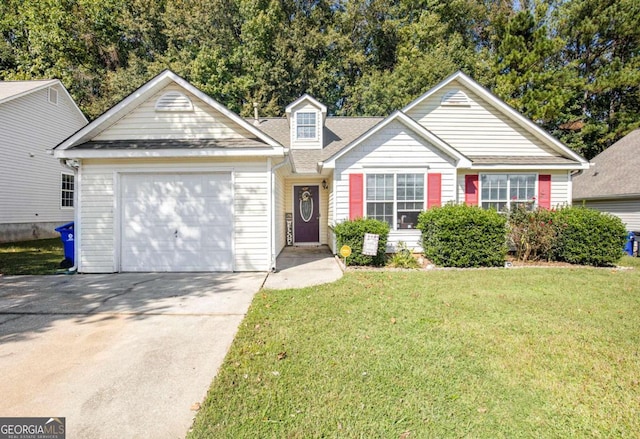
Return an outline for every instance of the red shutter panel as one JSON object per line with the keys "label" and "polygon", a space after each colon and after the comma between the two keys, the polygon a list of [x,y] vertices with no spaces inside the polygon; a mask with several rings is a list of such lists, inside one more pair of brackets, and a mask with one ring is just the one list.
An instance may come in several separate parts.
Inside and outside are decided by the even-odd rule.
{"label": "red shutter panel", "polygon": [[477,174],[470,174],[465,176],[465,203],[468,205],[474,205],[472,206],[478,205],[478,183],[479,179]]}
{"label": "red shutter panel", "polygon": [[539,175],[538,180],[538,207],[547,209],[551,209],[551,175]]}
{"label": "red shutter panel", "polygon": [[427,177],[427,208],[437,207],[441,206],[441,177],[442,177],[440,173],[430,173]]}
{"label": "red shutter panel", "polygon": [[349,219],[351,220],[363,217],[363,174],[349,174]]}

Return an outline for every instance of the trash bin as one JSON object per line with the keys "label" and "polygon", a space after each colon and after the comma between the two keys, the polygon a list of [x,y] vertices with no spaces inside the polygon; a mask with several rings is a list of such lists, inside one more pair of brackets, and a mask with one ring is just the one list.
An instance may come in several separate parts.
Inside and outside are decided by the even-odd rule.
{"label": "trash bin", "polygon": [[70,222],[59,227],[54,230],[60,233],[64,249],[64,256],[65,258],[60,265],[64,268],[71,268],[74,264],[74,255],[75,251],[74,238],[74,222]]}

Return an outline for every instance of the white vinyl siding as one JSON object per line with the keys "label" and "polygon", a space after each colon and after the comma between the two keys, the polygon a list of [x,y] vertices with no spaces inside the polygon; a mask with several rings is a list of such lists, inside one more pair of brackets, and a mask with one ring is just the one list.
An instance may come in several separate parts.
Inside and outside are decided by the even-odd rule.
{"label": "white vinyl siding", "polygon": [[[245,138],[254,136],[224,115],[177,85],[172,85],[164,88],[139,105],[128,114],[97,135],[93,140],[126,140],[149,139],[193,139],[212,138],[216,139]],[[168,92],[180,92],[190,99],[194,108],[192,112],[156,112],[156,102]]]}
{"label": "white vinyl siding", "polygon": [[58,94],[58,105],[51,105],[48,100],[48,89],[44,88],[0,104],[0,149],[2,156],[0,163],[0,225],[7,224],[26,223],[29,228],[35,223],[51,223],[60,225],[73,220],[73,209],[61,209],[60,196],[61,172],[72,172],[63,166],[47,151],[85,125],[86,121],[61,88]]}
{"label": "white vinyl siding", "polygon": [[[391,173],[396,174],[416,173],[420,174],[437,173],[441,174],[441,186],[442,190],[441,199],[442,204],[456,200],[456,170],[451,158],[447,157],[438,149],[427,142],[400,122],[394,121],[359,145],[337,160],[334,177],[334,204],[335,208],[333,220],[337,223],[341,222],[349,218],[349,174]],[[393,250],[399,241],[404,241],[410,249],[420,249],[420,234],[419,230],[391,230],[388,242],[388,249]],[[425,185],[425,195],[429,190]]]}
{"label": "white vinyl siding", "polygon": [[[540,140],[470,90],[462,87],[456,80],[439,90],[420,104],[408,111],[408,115],[430,130],[464,155],[473,156],[553,156],[559,155]],[[441,105],[442,98],[448,94],[453,93],[462,89],[469,99],[469,105]]]}
{"label": "white vinyl siding", "polygon": [[633,231],[640,232],[640,199],[629,199],[627,200],[613,200],[591,201],[587,201],[584,203],[586,207],[600,211],[609,213],[618,217],[622,220],[626,227],[627,231]]}
{"label": "white vinyl siding", "polygon": [[161,173],[174,172],[203,172],[230,173],[233,183],[233,216],[234,271],[267,271],[270,267],[269,219],[267,207],[271,197],[267,192],[269,174],[265,161],[205,160],[188,160],[180,161],[164,159],[149,159],[147,160],[92,160],[84,162],[80,194],[81,234],[80,271],[88,273],[111,272],[119,270],[119,257],[118,242],[120,238],[119,215],[120,201],[115,188],[120,184],[117,180],[122,173],[155,172]]}

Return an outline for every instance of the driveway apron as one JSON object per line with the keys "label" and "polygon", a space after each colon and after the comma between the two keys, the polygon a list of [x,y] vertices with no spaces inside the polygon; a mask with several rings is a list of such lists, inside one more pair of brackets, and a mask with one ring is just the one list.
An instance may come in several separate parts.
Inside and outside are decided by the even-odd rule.
{"label": "driveway apron", "polygon": [[56,276],[19,276],[0,278],[0,417],[66,417],[67,438],[145,438],[149,437],[182,438],[189,429],[199,402],[203,400],[210,385],[221,364],[253,297],[265,280],[265,273],[237,273],[173,274],[127,274]]}

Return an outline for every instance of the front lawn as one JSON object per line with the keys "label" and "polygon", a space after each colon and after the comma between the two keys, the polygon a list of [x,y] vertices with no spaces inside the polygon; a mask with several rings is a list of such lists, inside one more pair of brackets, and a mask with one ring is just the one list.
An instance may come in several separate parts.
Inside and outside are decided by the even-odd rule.
{"label": "front lawn", "polygon": [[64,258],[64,254],[62,242],[60,238],[55,238],[51,239],[46,239],[20,242],[6,243],[0,244],[0,274],[9,275],[20,275],[29,274],[33,275],[50,274],[55,274],[60,267],[60,263]]}
{"label": "front lawn", "polygon": [[259,292],[195,421],[189,438],[430,438],[468,437],[481,438],[636,437],[640,428],[640,276],[637,269],[527,268],[482,270],[440,270],[428,272],[348,272],[338,283],[298,290]]}

